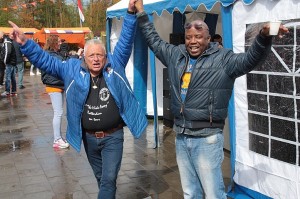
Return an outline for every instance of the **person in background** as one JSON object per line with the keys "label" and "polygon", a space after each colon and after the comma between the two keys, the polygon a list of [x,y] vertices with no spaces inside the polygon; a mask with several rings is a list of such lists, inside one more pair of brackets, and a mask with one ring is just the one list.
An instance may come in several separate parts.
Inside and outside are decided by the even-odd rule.
{"label": "person in background", "polygon": [[[176,134],[176,158],[178,165],[182,187],[185,199],[200,199],[204,198],[215,199],[227,199],[222,174],[222,163],[224,158],[223,147],[224,138],[223,135],[223,129],[228,110],[228,106],[232,91],[235,79],[249,72],[259,65],[263,64],[271,48],[272,38],[269,34],[270,29],[269,24],[265,24],[246,53],[235,54],[231,49],[220,48],[218,43],[210,42],[211,40],[207,24],[203,21],[199,19],[188,21],[185,25],[185,43],[177,46],[168,43],[161,39],[154,27],[153,23],[149,21],[148,15],[144,11],[142,0],[138,0],[135,4],[137,11],[138,25],[149,47],[155,54],[158,59],[167,67],[170,85],[171,99],[171,110],[174,115],[174,123],[173,130]],[[279,32],[279,37],[288,32],[287,28],[281,25]]]}
{"label": "person in background", "polygon": [[[39,75],[41,75],[41,73],[39,69],[32,64],[31,63],[30,72],[30,76]],[[34,72],[34,68],[36,68],[36,75]]]}
{"label": "person in background", "polygon": [[77,52],[74,50],[69,51],[68,59],[69,58],[73,58],[80,59],[82,58],[82,54],[83,50],[82,48],[79,48]]}
{"label": "person in background", "polygon": [[0,95],[3,97],[9,96],[13,96],[17,95],[16,89],[16,80],[15,76],[16,62],[16,53],[12,41],[9,37],[5,35],[4,38],[3,49],[4,47],[4,59],[3,61],[6,67],[5,70],[5,91]]}
{"label": "person in background", "polygon": [[4,83],[5,69],[4,59],[5,51],[3,47],[4,39],[4,32],[0,31],[0,88],[3,88],[4,87]]}
{"label": "person in background", "polygon": [[71,50],[70,52],[69,50],[69,54],[68,57],[70,58],[74,58],[79,59],[79,57],[76,51],[75,50]]}
{"label": "person in background", "polygon": [[221,35],[217,34],[216,33],[213,37],[212,35],[211,41],[214,42],[218,42],[219,44],[219,46],[217,47],[222,48],[223,48],[222,38]]}
{"label": "person in background", "polygon": [[26,87],[23,84],[24,65],[23,57],[21,51],[20,52],[20,47],[18,43],[12,40],[13,39],[13,35],[11,33],[9,36],[12,41],[12,43],[14,47],[16,55],[16,67],[17,71],[16,71],[18,75],[18,87],[19,89],[23,89]]}
{"label": "person in background", "polygon": [[13,27],[15,39],[21,46],[21,51],[33,64],[47,73],[57,77],[63,80],[66,92],[67,112],[67,118],[68,122],[67,131],[67,142],[79,152],[80,152],[82,140],[88,159],[98,183],[99,190],[98,199],[114,199],[116,194],[117,187],[116,182],[121,165],[123,151],[124,135],[123,126],[126,125],[134,137],[139,138],[145,132],[148,122],[144,111],[135,97],[129,83],[125,73],[125,69],[131,54],[136,28],[136,20],[134,4],[135,0],[129,0],[128,11],[124,18],[122,29],[117,43],[112,53],[107,53],[104,45],[101,40],[93,39],[86,42],[84,48],[84,59],[70,59],[63,61],[52,56],[48,53],[44,51],[35,43],[27,38],[18,26],[11,22],[9,22]]}
{"label": "person in background", "polygon": [[69,57],[69,45],[65,40],[64,38],[63,40],[62,38],[60,47],[59,52],[60,54],[63,59],[63,60],[67,60]]}
{"label": "person in background", "polygon": [[[41,75],[41,73],[39,69],[38,67],[37,69],[31,62],[30,72],[30,76],[39,75]],[[38,44],[39,40],[37,39],[33,40]],[[36,68],[36,74],[34,72],[34,68]]]}
{"label": "person in background", "polygon": [[[52,123],[53,127],[54,139],[53,144],[53,148],[58,148],[62,149],[67,148],[69,147],[69,143],[62,137],[61,129],[61,125],[63,113],[64,95],[64,82],[58,78],[49,74],[47,74],[43,69],[41,72],[41,77],[42,83],[46,85],[45,91],[49,94],[51,101],[53,109],[54,114]],[[44,50],[48,52],[50,55],[55,57],[63,61],[63,57],[58,52],[60,44],[60,38],[56,35],[50,35],[47,39],[44,48]]]}

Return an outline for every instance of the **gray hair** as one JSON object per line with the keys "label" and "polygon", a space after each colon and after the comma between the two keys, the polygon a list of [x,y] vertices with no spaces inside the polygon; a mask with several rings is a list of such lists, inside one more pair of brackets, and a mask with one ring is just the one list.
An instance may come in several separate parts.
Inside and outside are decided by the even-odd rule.
{"label": "gray hair", "polygon": [[106,48],[102,41],[98,39],[89,39],[91,40],[87,40],[84,46],[84,55],[85,57],[85,53],[88,46],[93,45],[100,45],[103,49],[106,55]]}

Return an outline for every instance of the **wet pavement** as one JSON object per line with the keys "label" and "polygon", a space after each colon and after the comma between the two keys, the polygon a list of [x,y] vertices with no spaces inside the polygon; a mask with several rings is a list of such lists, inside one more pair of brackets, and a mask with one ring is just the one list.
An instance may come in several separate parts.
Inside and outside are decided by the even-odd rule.
{"label": "wet pavement", "polygon": [[[0,199],[96,199],[98,191],[97,184],[85,154],[84,147],[79,154],[73,148],[56,150],[52,148],[53,139],[52,126],[52,108],[49,96],[44,91],[44,86],[40,80],[40,76],[29,76],[29,72],[27,68],[24,77],[24,85],[26,88],[22,90],[17,90],[18,95],[13,97],[4,97],[0,98]],[[123,159],[117,182],[117,199],[182,199],[183,197],[175,155],[174,134],[170,128],[164,127],[161,120],[159,122],[159,129],[160,147],[154,150],[154,137],[152,121],[148,120],[150,124],[142,138],[135,141],[126,127],[125,129],[125,135]],[[223,172],[225,185],[228,185],[230,181],[230,161],[229,154],[225,151],[225,158],[223,164]],[[64,133],[66,129],[66,118],[64,115],[62,129]],[[1,94],[5,89],[1,88]]]}

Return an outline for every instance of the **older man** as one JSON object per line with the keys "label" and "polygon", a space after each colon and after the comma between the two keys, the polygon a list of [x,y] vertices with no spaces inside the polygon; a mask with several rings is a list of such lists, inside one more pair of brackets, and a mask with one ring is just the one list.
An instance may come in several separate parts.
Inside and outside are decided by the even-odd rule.
{"label": "older man", "polygon": [[81,147],[82,138],[88,159],[98,182],[99,190],[98,199],[111,199],[115,198],[116,188],[116,180],[121,164],[124,137],[123,126],[126,124],[136,139],[144,132],[147,125],[147,119],[143,110],[134,96],[129,83],[125,75],[125,67],[131,54],[133,41],[136,27],[136,20],[134,4],[134,0],[130,0],[128,8],[128,14],[124,17],[124,22],[118,43],[114,49],[114,54],[106,53],[105,47],[100,40],[91,40],[86,42],[84,49],[84,59],[82,60],[72,58],[66,61],[62,61],[56,58],[51,56],[40,48],[34,41],[26,39],[25,35],[21,31],[14,23],[10,22],[14,30],[14,36],[16,41],[21,44],[21,50],[31,63],[46,72],[50,74],[58,77],[64,81],[67,105],[67,117],[68,121],[67,132],[67,141],[79,152]]}
{"label": "older man", "polygon": [[[184,196],[185,199],[200,199],[204,198],[215,199],[226,199],[221,167],[224,155],[223,152],[223,134],[222,132],[227,114],[229,101],[235,79],[249,72],[255,67],[262,63],[266,57],[271,45],[272,36],[269,36],[269,25],[265,25],[256,38],[252,45],[246,53],[236,54],[231,50],[222,48],[218,48],[218,43],[210,43],[211,37],[209,34],[208,26],[200,19],[193,20],[185,24],[185,44],[177,46],[167,43],[160,38],[153,25],[149,20],[147,15],[144,11],[142,0],[138,0],[135,5],[137,11],[138,21],[141,31],[145,38],[148,45],[159,59],[168,69],[169,80],[171,85],[171,109],[175,117],[173,130],[176,132],[176,154]],[[288,32],[287,28],[281,26],[279,32],[281,34]]]}

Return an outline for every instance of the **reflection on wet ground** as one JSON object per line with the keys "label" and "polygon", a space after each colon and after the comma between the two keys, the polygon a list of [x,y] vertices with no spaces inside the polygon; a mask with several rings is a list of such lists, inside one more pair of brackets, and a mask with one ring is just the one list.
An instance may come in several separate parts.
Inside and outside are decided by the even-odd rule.
{"label": "reflection on wet ground", "polygon": [[[58,149],[54,150],[52,147],[53,138],[52,127],[52,109],[49,97],[44,91],[44,86],[40,80],[40,76],[29,76],[27,69],[24,78],[24,84],[26,88],[22,90],[18,90],[18,95],[13,97],[0,98],[0,198],[29,199],[96,199],[98,191],[97,184],[83,149],[79,154],[72,149]],[[124,154],[121,168],[117,182],[117,199],[182,199],[183,197],[175,155],[174,134],[171,129],[165,127],[159,122],[159,132],[160,147],[153,150],[154,142],[153,126],[150,121],[147,131],[139,140],[134,140],[127,128],[125,131]],[[225,152],[225,158],[223,166],[225,184],[228,185],[230,181],[230,175],[229,156]],[[65,133],[66,125],[66,119],[64,116],[62,129]]]}

